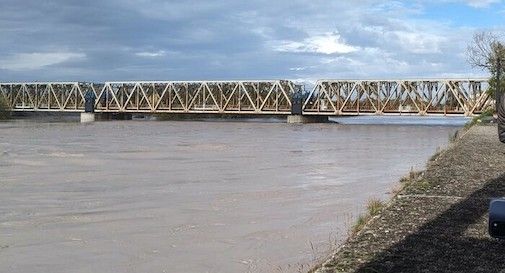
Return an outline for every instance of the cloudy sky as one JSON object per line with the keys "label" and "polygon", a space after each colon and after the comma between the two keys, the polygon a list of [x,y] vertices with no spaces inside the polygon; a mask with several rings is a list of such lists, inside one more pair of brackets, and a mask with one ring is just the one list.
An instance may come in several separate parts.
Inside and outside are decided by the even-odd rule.
{"label": "cloudy sky", "polygon": [[175,80],[234,79],[289,79],[311,81],[320,78],[354,79],[387,78],[465,77],[484,75],[481,71],[473,69],[466,62],[466,48],[475,32],[484,30],[505,33],[505,1],[497,0],[385,1],[377,0],[334,1],[306,0],[194,0],[190,1],[132,0],[108,0],[94,1],[72,0],[0,0],[0,81],[52,81]]}

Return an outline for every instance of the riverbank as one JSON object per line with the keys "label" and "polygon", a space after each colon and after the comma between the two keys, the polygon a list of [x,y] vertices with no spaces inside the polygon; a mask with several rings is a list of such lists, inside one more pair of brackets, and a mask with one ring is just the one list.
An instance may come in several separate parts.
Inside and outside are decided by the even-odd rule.
{"label": "riverbank", "polygon": [[501,272],[505,269],[503,261],[505,254],[505,243],[488,237],[487,228],[487,218],[489,199],[505,196],[505,145],[499,143],[495,126],[474,126],[464,133],[446,150],[432,158],[424,172],[406,178],[402,183],[402,187],[387,205],[339,248],[336,253],[314,272],[322,273],[339,272]]}

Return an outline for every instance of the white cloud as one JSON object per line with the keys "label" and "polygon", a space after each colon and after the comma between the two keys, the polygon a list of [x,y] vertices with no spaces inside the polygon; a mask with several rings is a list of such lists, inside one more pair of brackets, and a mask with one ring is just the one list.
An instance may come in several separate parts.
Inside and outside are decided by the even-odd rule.
{"label": "white cloud", "polygon": [[0,59],[0,69],[10,70],[15,71],[40,69],[40,68],[65,62],[72,60],[77,60],[86,58],[86,55],[82,53],[58,52],[54,52],[50,53],[19,53],[3,59]]}
{"label": "white cloud", "polygon": [[484,8],[489,6],[492,4],[499,3],[502,1],[500,0],[466,0],[467,5],[472,6],[470,7],[480,8]]}
{"label": "white cloud", "polygon": [[338,33],[326,33],[321,35],[316,35],[305,39],[301,42],[293,41],[286,41],[276,42],[277,44],[273,46],[274,50],[281,52],[305,52],[309,53],[332,54],[345,54],[357,51],[359,48],[352,46],[347,44],[343,41]]}
{"label": "white cloud", "polygon": [[443,37],[432,33],[427,33],[412,31],[396,31],[392,33],[397,37],[397,38],[400,45],[404,50],[412,53],[425,54],[433,54],[441,52],[440,47],[441,44],[447,40]]}
{"label": "white cloud", "polygon": [[486,8],[494,4],[499,4],[504,0],[440,0],[438,1],[434,1],[432,2],[452,3],[461,4],[469,6],[477,9]]}
{"label": "white cloud", "polygon": [[135,53],[136,56],[143,57],[151,57],[149,58],[157,57],[161,57],[166,55],[166,52],[162,50],[158,50],[160,51],[152,52],[143,51],[145,52],[139,52]]}
{"label": "white cloud", "polygon": [[291,71],[302,71],[307,69],[307,67],[293,67],[288,69]]}

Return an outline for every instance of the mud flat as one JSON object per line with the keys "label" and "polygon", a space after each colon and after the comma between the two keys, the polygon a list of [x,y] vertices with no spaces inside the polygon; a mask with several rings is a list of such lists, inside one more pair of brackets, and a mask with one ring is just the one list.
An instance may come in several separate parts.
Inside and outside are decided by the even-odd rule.
{"label": "mud flat", "polygon": [[402,186],[388,203],[358,231],[347,240],[330,258],[314,271],[327,273],[332,272],[504,272],[505,243],[488,237],[487,228],[487,218],[489,201],[493,198],[505,196],[505,145],[498,142],[496,126],[475,126],[464,133],[446,150],[432,158],[424,172],[410,175],[402,181]]}

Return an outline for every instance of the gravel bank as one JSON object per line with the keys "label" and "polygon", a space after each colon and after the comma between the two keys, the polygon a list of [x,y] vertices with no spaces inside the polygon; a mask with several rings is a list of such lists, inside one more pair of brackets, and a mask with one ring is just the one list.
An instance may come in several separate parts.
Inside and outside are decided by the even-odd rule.
{"label": "gravel bank", "polygon": [[491,198],[505,196],[505,146],[498,141],[496,126],[474,126],[445,151],[429,162],[426,171],[416,177],[403,182],[403,187],[378,216],[374,217],[364,228],[353,236],[326,262],[315,271],[320,273],[339,272],[505,272],[505,243],[491,238],[487,233],[487,221],[488,205]]}

